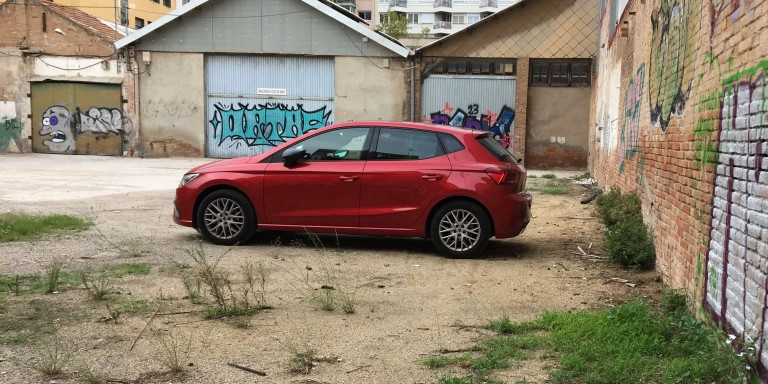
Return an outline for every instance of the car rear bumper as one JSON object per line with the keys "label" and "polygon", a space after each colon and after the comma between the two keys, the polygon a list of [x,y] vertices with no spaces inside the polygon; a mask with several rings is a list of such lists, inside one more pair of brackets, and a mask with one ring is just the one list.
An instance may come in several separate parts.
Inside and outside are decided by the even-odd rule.
{"label": "car rear bumper", "polygon": [[495,237],[501,239],[514,237],[520,235],[525,229],[530,221],[531,216],[532,196],[529,192],[522,192],[513,196],[511,200],[502,205],[500,209],[493,210],[491,213],[494,221]]}

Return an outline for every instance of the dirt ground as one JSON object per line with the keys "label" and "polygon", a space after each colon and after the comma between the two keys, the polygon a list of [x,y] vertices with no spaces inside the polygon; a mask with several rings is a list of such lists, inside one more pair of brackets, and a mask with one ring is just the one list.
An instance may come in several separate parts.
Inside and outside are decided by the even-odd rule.
{"label": "dirt ground", "polygon": [[[0,275],[43,273],[53,261],[63,261],[65,270],[95,270],[102,266],[121,263],[140,263],[152,266],[150,275],[133,275],[111,280],[119,300],[145,303],[137,312],[122,315],[117,323],[103,320],[110,315],[105,303],[92,300],[84,288],[70,289],[57,294],[25,294],[0,298],[0,340],[13,336],[2,323],[25,321],[34,323],[45,317],[60,328],[55,336],[47,335],[34,342],[0,346],[0,383],[61,382],[85,382],[100,377],[123,383],[181,382],[192,383],[435,383],[445,370],[425,368],[419,361],[444,349],[468,348],[490,334],[475,327],[506,315],[513,321],[531,321],[545,310],[574,310],[609,307],[636,298],[657,298],[661,286],[655,272],[628,272],[597,259],[583,256],[577,247],[591,254],[602,255],[602,225],[592,204],[579,204],[585,189],[569,180],[559,180],[569,193],[552,196],[535,191],[549,180],[529,177],[528,185],[534,195],[533,218],[525,233],[515,239],[492,240],[482,258],[469,260],[446,259],[438,255],[426,240],[335,236],[321,236],[322,248],[314,247],[305,234],[259,233],[250,243],[230,249],[202,242],[203,252],[211,257],[222,256],[218,267],[232,279],[235,293],[245,286],[239,269],[248,262],[263,265],[268,273],[264,299],[271,308],[256,313],[244,329],[222,320],[206,320],[198,313],[207,305],[191,303],[181,280],[196,265],[188,253],[199,245],[195,230],[174,225],[171,219],[173,190],[127,193],[91,199],[31,203],[24,211],[42,213],[66,213],[91,219],[96,226],[84,232],[0,245]],[[494,374],[506,382],[544,383],[551,361],[533,359]],[[59,341],[68,346],[71,360],[62,377],[44,377],[35,368],[47,346]],[[309,298],[322,284],[331,285],[351,299],[356,313],[320,310]],[[181,375],[170,375],[164,366],[161,339],[191,344],[188,362]],[[297,351],[316,350],[318,364],[306,374],[290,372],[290,363]],[[231,367],[229,361],[266,372],[264,377]],[[165,331],[163,339],[151,330]],[[139,249],[139,257],[126,251]]]}

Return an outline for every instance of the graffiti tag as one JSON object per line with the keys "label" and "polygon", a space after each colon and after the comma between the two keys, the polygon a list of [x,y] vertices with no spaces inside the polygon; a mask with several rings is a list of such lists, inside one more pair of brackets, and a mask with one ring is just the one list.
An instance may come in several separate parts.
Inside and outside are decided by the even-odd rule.
{"label": "graffiti tag", "polygon": [[699,9],[692,3],[697,3],[701,0],[661,0],[658,10],[653,13],[651,17],[652,30],[651,43],[651,53],[649,61],[649,92],[650,114],[651,123],[660,127],[662,132],[666,132],[670,122],[671,116],[681,117],[692,87],[692,81],[693,65],[698,23],[692,22],[693,9]]}
{"label": "graffiti tag", "polygon": [[[493,132],[495,138],[500,141],[505,148],[509,148],[512,144],[511,135],[511,129],[515,114],[514,110],[508,106],[504,105],[498,114],[488,110],[478,118],[479,104],[473,104],[469,105],[466,112],[460,108],[453,108],[446,102],[446,107],[442,110],[430,114],[429,121],[435,124],[441,124]],[[452,115],[448,114],[453,111]]]}
{"label": "graffiti tag", "polygon": [[89,133],[101,136],[121,135],[124,131],[124,126],[130,123],[129,119],[125,118],[119,109],[93,107],[84,112],[77,106],[73,115],[66,106],[57,105],[47,108],[43,113],[39,135],[45,138],[43,142],[49,152],[64,153],[75,153],[77,137]]}
{"label": "graffiti tag", "polygon": [[0,151],[4,151],[8,149],[10,142],[19,138],[19,135],[23,127],[23,124],[20,119],[15,117],[10,119],[4,116],[0,120]]}
{"label": "graffiti tag", "polygon": [[637,152],[640,117],[640,111],[641,107],[645,73],[645,65],[641,64],[636,73],[635,77],[630,80],[625,96],[624,111],[624,121],[621,134],[621,146],[620,153],[621,159],[620,172],[622,172],[625,164],[625,161],[631,157]]}
{"label": "graffiti tag", "polygon": [[250,106],[245,104],[238,104],[239,108],[232,106],[228,107],[219,104],[215,105],[214,117],[208,122],[213,126],[214,136],[220,146],[228,139],[246,143],[249,147],[261,145],[276,146],[283,142],[300,136],[312,130],[320,128],[329,124],[330,110],[326,112],[326,106],[313,111],[304,110],[300,103],[295,107],[289,107],[283,104],[262,104]]}

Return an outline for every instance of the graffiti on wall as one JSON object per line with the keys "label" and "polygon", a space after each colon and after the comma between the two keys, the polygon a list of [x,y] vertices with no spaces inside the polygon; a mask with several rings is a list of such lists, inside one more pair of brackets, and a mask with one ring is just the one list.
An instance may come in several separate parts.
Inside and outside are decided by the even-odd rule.
{"label": "graffiti on wall", "polygon": [[41,127],[39,134],[43,139],[43,145],[47,147],[49,152],[60,153],[75,153],[77,137],[89,134],[104,137],[121,135],[125,130],[126,125],[131,125],[130,119],[124,117],[120,109],[93,107],[84,112],[77,106],[73,114],[66,106],[56,105],[47,108],[42,114]]}
{"label": "graffiti on wall", "polygon": [[662,132],[666,132],[672,117],[681,117],[691,91],[693,67],[698,24],[693,19],[692,13],[699,8],[700,0],[661,0],[658,9],[651,16],[652,33],[651,37],[650,56],[648,64],[650,117],[652,124],[660,127]]}
{"label": "graffiti on wall", "polygon": [[734,21],[740,17],[744,13],[753,10],[757,4],[757,0],[709,0],[710,28],[710,40],[713,40],[715,35],[715,30],[722,20],[729,14]]}
{"label": "graffiti on wall", "polygon": [[624,120],[621,133],[621,147],[620,151],[621,161],[619,172],[623,172],[625,161],[637,153],[640,118],[640,112],[642,104],[642,96],[644,84],[645,70],[645,65],[641,64],[637,71],[635,76],[630,80],[625,94],[624,103]]}
{"label": "graffiti on wall", "polygon": [[765,238],[768,231],[768,145],[768,120],[766,116],[768,100],[768,61],[763,61],[754,67],[735,74],[722,80],[722,89],[718,107],[720,111],[717,127],[719,132],[718,155],[712,159],[716,161],[715,184],[706,267],[705,305],[720,324],[747,343],[754,343],[757,349],[757,357],[764,365],[768,360],[768,352],[764,348],[768,302],[768,274],[763,270],[768,257],[768,243]]}
{"label": "graffiti on wall", "polygon": [[446,102],[445,107],[440,111],[431,113],[428,119],[425,115],[423,120],[431,123],[438,124],[448,125],[492,132],[494,136],[506,149],[513,145],[511,137],[512,133],[511,130],[515,115],[514,110],[505,104],[498,113],[488,110],[484,113],[479,113],[480,109],[478,104],[472,104],[468,105],[466,111],[460,108],[453,108]]}
{"label": "graffiti on wall", "polygon": [[238,148],[242,146],[275,146],[315,129],[331,124],[329,120],[331,110],[326,111],[326,106],[315,110],[305,110],[301,104],[291,107],[284,104],[267,103],[254,105],[238,104],[237,109],[234,105],[228,106],[216,104],[213,118],[209,121],[213,130],[213,137],[219,146]]}
{"label": "graffiti on wall", "polygon": [[16,116],[15,103],[16,102],[0,101],[0,151],[7,151],[11,143],[17,141],[19,138],[23,125],[22,121]]}

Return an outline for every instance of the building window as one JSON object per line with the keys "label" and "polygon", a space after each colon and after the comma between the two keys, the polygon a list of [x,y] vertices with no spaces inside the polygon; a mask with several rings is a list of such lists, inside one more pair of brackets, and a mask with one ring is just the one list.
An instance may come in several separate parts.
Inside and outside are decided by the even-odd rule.
{"label": "building window", "polygon": [[419,24],[419,14],[417,13],[407,13],[408,24]]}
{"label": "building window", "polygon": [[515,61],[481,60],[446,60],[429,69],[429,74],[461,74],[484,75],[513,76],[516,74]]}
{"label": "building window", "polygon": [[163,4],[165,7],[169,7],[170,9],[171,5],[171,0],[163,0]]}
{"label": "building window", "polygon": [[590,70],[590,62],[586,60],[531,60],[530,69],[530,84],[537,86],[568,86],[572,87],[585,86],[589,86],[591,77]]}
{"label": "building window", "polygon": [[139,29],[144,27],[145,23],[144,19],[136,17],[135,20],[135,29]]}
{"label": "building window", "polygon": [[371,20],[372,16],[372,12],[370,11],[359,11],[358,14],[359,17],[364,20],[369,21]]}
{"label": "building window", "polygon": [[451,20],[452,24],[466,24],[466,15],[464,14],[452,14]]}
{"label": "building window", "polygon": [[159,4],[160,2],[160,0],[150,0],[152,1]]}
{"label": "building window", "polygon": [[477,22],[481,19],[479,14],[468,14],[467,17],[467,24],[473,24]]}

